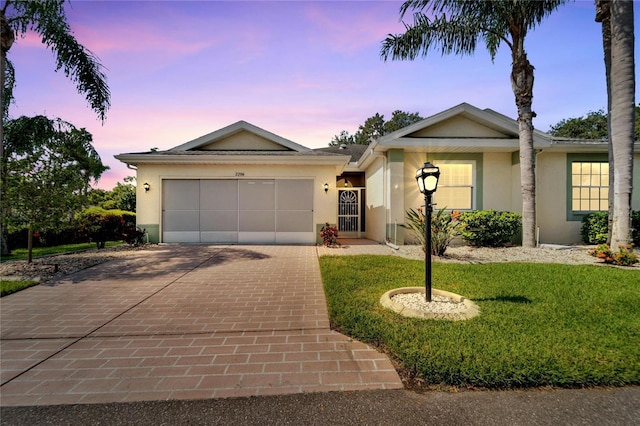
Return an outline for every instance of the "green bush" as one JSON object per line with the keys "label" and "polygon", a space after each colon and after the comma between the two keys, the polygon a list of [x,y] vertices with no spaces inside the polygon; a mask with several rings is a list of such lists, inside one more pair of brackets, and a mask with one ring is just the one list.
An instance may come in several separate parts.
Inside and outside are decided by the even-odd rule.
{"label": "green bush", "polygon": [[500,212],[492,210],[462,212],[460,215],[460,222],[465,225],[460,232],[460,234],[465,242],[475,246],[488,247],[499,247],[514,241],[518,235],[521,229],[521,215],[513,212]]}
{"label": "green bush", "polygon": [[587,244],[603,244],[607,242],[608,234],[608,213],[604,211],[599,211],[597,212],[590,213],[583,217],[582,221],[581,230],[580,229],[582,241]]}
{"label": "green bush", "polygon": [[[607,242],[608,234],[608,212],[604,211],[599,211],[590,213],[583,217],[581,228],[581,235],[582,241],[586,244],[603,244]],[[635,247],[640,247],[640,211],[633,211],[631,216],[632,236],[632,242]]]}
{"label": "green bush", "polygon": [[92,207],[76,215],[76,221],[80,238],[86,241],[91,241],[97,243],[98,248],[103,248],[106,241],[122,240],[124,235],[130,235],[135,228],[135,213],[121,210],[107,210],[97,207]]}
{"label": "green bush", "polygon": [[633,211],[632,214],[632,242],[634,247],[640,247],[640,211]]}

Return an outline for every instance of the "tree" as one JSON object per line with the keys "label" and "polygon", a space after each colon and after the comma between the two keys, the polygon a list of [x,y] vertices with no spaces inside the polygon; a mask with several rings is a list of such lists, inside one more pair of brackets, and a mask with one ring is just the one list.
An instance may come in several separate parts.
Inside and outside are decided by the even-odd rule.
{"label": "tree", "polygon": [[363,124],[359,126],[358,130],[354,136],[356,144],[360,144],[367,145],[371,142],[372,138],[381,136],[385,134],[385,124],[384,115],[380,115],[378,112],[374,116],[367,118]]}
{"label": "tree", "polygon": [[92,180],[97,180],[108,167],[104,166],[98,154],[92,146],[92,136],[84,129],[76,129],[73,125],[59,119],[50,119],[44,116],[23,117],[7,122],[4,141],[5,155],[2,159],[3,171],[0,183],[2,190],[3,228],[11,230],[28,229],[28,262],[31,263],[32,234],[36,231],[55,229],[73,216],[73,212],[84,205]]}
{"label": "tree", "polygon": [[363,124],[359,126],[358,130],[354,135],[350,135],[347,131],[343,130],[339,135],[334,136],[329,146],[338,146],[342,144],[361,144],[368,145],[372,139],[376,138],[400,129],[423,119],[418,113],[410,113],[399,110],[392,112],[392,119],[388,121],[384,121],[384,115],[377,113],[374,116],[367,118]]}
{"label": "tree", "polygon": [[132,212],[136,212],[136,196],[135,177],[129,176],[124,178],[124,183],[117,182],[116,185],[112,190],[108,191],[101,189],[91,189],[88,195],[88,201],[89,205],[107,210],[114,210],[114,209]]}
{"label": "tree", "polygon": [[[56,71],[62,69],[66,76],[74,82],[79,93],[85,96],[91,108],[103,122],[110,104],[110,93],[102,66],[96,56],[77,41],[73,35],[66,18],[64,7],[65,0],[6,0],[0,9],[0,141],[3,140],[4,124],[8,116],[8,108],[13,97],[13,89],[15,81],[15,70],[7,55],[14,43],[16,37],[24,37],[29,30],[34,31],[40,36],[42,43],[52,50],[56,58]],[[5,232],[3,228],[0,232],[2,242],[0,251],[3,256],[9,254],[5,239]],[[2,144],[0,144],[0,157],[4,157]]]}
{"label": "tree", "polygon": [[392,113],[392,118],[384,124],[384,135],[408,126],[424,119],[417,112],[413,113],[409,113],[397,110]]}
{"label": "tree", "polygon": [[409,0],[402,5],[400,11],[401,19],[410,9],[415,11],[413,25],[405,24],[405,33],[395,35],[391,34],[382,42],[381,57],[385,60],[413,60],[419,55],[426,56],[429,51],[436,50],[443,54],[469,55],[474,53],[479,40],[483,41],[493,61],[501,44],[505,44],[510,48],[512,60],[510,80],[518,113],[523,224],[523,246],[532,247],[536,246],[535,156],[533,148],[533,119],[536,115],[532,109],[534,77],[534,68],[528,60],[524,45],[527,33],[562,4],[566,0],[547,0],[539,1],[517,0],[488,1],[446,0]]}
{"label": "tree", "polygon": [[346,144],[346,145],[355,143],[354,135],[350,135],[348,131],[344,130],[342,130],[339,135],[334,136],[329,144],[329,146],[340,146],[344,144]]}
{"label": "tree", "polygon": [[633,1],[614,0],[609,3],[611,32],[610,43],[611,61],[608,93],[610,97],[610,126],[611,130],[610,139],[611,151],[610,160],[614,166],[613,189],[613,200],[611,232],[611,249],[616,250],[631,243],[631,215],[634,139],[635,109],[635,82]]}
{"label": "tree", "polygon": [[594,140],[599,139],[608,138],[607,122],[608,122],[607,116],[603,110],[589,112],[583,117],[583,116],[564,119],[551,127],[548,133],[554,136],[559,137],[586,139],[590,139]]}
{"label": "tree", "polygon": [[[558,137],[562,137],[582,139],[590,139],[595,140],[608,139],[609,135],[608,128],[608,115],[602,108],[601,110],[588,112],[585,116],[575,117],[564,119],[549,128],[548,134]],[[640,105],[636,105],[635,110],[635,131],[634,136],[635,140],[640,140]]]}

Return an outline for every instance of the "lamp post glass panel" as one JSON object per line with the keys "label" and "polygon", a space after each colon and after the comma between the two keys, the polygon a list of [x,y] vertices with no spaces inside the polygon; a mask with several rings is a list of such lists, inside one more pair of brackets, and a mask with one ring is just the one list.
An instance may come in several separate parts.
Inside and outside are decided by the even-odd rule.
{"label": "lamp post glass panel", "polygon": [[425,228],[425,240],[426,244],[425,257],[425,296],[427,303],[432,301],[431,293],[432,282],[431,271],[431,235],[432,199],[432,194],[436,191],[440,173],[439,168],[433,165],[429,162],[425,162],[422,168],[418,169],[416,173],[416,178],[420,192],[424,194],[425,200],[426,223]]}

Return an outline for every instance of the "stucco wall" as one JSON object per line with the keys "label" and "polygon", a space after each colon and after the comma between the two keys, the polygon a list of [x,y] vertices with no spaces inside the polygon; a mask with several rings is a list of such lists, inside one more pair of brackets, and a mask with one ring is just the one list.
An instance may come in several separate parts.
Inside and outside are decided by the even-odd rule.
{"label": "stucco wall", "polygon": [[386,236],[385,233],[386,215],[384,185],[384,159],[380,157],[374,160],[365,172],[367,192],[366,203],[366,237],[375,241],[383,242]]}
{"label": "stucco wall", "polygon": [[536,186],[536,193],[537,225],[539,229],[539,239],[541,243],[548,243],[563,244],[578,243],[580,239],[579,231],[580,227],[580,221],[567,221],[567,197],[566,184],[567,176],[566,153],[543,153],[537,155]]}
{"label": "stucco wall", "polygon": [[[580,234],[581,220],[567,220],[567,153],[549,153],[541,152],[537,158],[537,224],[539,228],[541,243],[568,244],[580,243]],[[633,210],[640,210],[640,154],[634,154],[634,164],[632,206]]]}
{"label": "stucco wall", "polygon": [[[299,178],[314,179],[314,223],[318,225],[327,222],[335,224],[337,220],[337,198],[335,182],[336,172],[335,166],[317,166],[301,165],[297,166],[267,165],[139,165],[137,173],[137,225],[159,225],[159,234],[162,235],[162,180],[186,178],[193,179],[226,178],[226,179]],[[149,183],[150,189],[146,194],[142,186],[144,182]],[[329,184],[329,190],[325,193],[323,186],[325,182]]]}
{"label": "stucco wall", "polygon": [[482,205],[484,210],[510,211],[514,211],[513,200],[511,196],[511,183],[513,179],[511,163],[511,153],[484,153],[483,158],[483,199]]}

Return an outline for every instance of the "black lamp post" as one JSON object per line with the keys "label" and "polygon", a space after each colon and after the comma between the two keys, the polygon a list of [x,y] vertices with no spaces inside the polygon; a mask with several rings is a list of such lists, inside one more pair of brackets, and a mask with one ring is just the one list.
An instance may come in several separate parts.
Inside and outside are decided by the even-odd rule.
{"label": "black lamp post", "polygon": [[427,302],[431,302],[431,286],[432,282],[431,278],[431,240],[432,194],[436,191],[440,173],[439,168],[433,165],[429,162],[425,162],[423,166],[416,171],[416,178],[420,192],[424,194],[425,200],[426,221],[425,232],[426,247],[425,256],[425,296]]}

